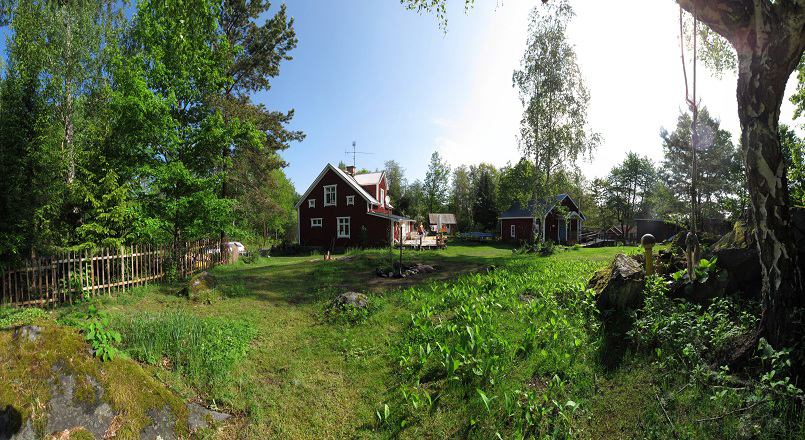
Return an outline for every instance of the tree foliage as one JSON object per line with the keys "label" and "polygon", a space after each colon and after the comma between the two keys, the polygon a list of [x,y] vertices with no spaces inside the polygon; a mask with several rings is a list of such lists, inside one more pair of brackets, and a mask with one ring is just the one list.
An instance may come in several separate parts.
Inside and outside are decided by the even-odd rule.
{"label": "tree foliage", "polygon": [[604,197],[606,206],[610,211],[614,218],[620,225],[624,237],[630,226],[634,225],[634,220],[643,217],[647,217],[650,210],[650,193],[654,186],[656,179],[656,172],[653,162],[647,157],[642,157],[633,152],[629,152],[623,162],[612,169],[606,179],[605,193]]}
{"label": "tree foliage", "polygon": [[451,200],[450,204],[452,213],[456,216],[456,226],[458,231],[469,231],[473,223],[474,193],[469,170],[465,164],[457,167],[453,170]]}
{"label": "tree foliage", "polygon": [[[294,192],[280,168],[286,164],[277,153],[304,135],[285,129],[294,112],[274,112],[249,101],[251,92],[266,89],[296,43],[292,20],[287,17],[283,6],[261,26],[257,21],[269,8],[267,1],[140,1],[129,22],[123,12],[128,3],[105,0],[51,1],[22,0],[3,3],[2,24],[8,26],[7,52],[0,83],[0,164],[4,179],[0,179],[0,252],[6,265],[24,255],[66,247],[119,246],[143,241],[196,239],[225,228],[242,236],[267,230],[280,235],[270,224],[283,223],[286,229]],[[260,223],[254,219],[259,205],[267,214]],[[266,198],[282,206],[267,206]]]}
{"label": "tree foliage", "polygon": [[[698,132],[697,169],[697,218],[737,218],[742,213],[728,210],[740,208],[735,201],[740,199],[745,187],[745,181],[738,151],[731,141],[731,133],[720,128],[720,122],[712,117],[705,107],[699,111],[697,128]],[[660,135],[663,141],[664,158],[662,163],[661,178],[675,200],[689,206],[691,178],[691,115],[686,112],[679,115],[676,129],[672,132],[662,129]],[[683,210],[675,214],[683,214]]]}
{"label": "tree foliage", "polygon": [[423,189],[425,194],[425,203],[428,213],[440,212],[447,203],[449,195],[448,188],[450,172],[450,167],[442,159],[437,150],[431,156],[429,167],[426,173]]}
{"label": "tree foliage", "polygon": [[521,62],[521,69],[513,73],[513,85],[518,88],[520,100],[524,108],[521,124],[519,143],[521,151],[533,161],[536,173],[532,190],[534,199],[562,191],[556,184],[556,176],[573,169],[579,156],[592,153],[600,141],[600,136],[587,130],[587,109],[590,97],[577,62],[574,47],[567,41],[566,29],[574,14],[567,0],[561,0],[547,5],[534,7],[529,17],[529,33],[526,49]]}

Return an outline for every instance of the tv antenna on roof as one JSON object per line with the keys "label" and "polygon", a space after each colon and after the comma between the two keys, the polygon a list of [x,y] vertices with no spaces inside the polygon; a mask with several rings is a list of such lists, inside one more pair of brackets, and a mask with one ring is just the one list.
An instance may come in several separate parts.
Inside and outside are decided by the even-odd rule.
{"label": "tv antenna on roof", "polygon": [[356,154],[373,154],[375,153],[365,152],[360,152],[356,151],[356,143],[354,140],[352,143],[352,151],[346,151],[345,153],[346,155],[350,155],[350,153],[353,157],[353,167],[357,166],[356,165]]}

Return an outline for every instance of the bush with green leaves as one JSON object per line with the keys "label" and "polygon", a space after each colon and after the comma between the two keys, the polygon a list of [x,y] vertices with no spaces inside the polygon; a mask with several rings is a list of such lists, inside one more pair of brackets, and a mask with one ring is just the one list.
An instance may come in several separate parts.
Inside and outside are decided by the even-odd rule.
{"label": "bush with green leaves", "polygon": [[735,339],[747,333],[756,325],[757,319],[746,306],[733,297],[715,298],[707,306],[694,304],[683,299],[674,299],[667,296],[668,288],[664,280],[658,276],[649,276],[646,280],[644,308],[635,314],[634,326],[628,333],[638,351],[646,352],[656,355],[661,368],[692,370],[697,365],[706,360],[706,354],[712,355],[722,351]]}
{"label": "bush with green leaves", "polygon": [[118,351],[113,344],[122,342],[120,333],[109,328],[110,323],[108,314],[101,309],[102,305],[99,299],[96,304],[90,304],[86,315],[87,321],[84,327],[85,338],[92,346],[96,356],[105,361],[112,360]]}

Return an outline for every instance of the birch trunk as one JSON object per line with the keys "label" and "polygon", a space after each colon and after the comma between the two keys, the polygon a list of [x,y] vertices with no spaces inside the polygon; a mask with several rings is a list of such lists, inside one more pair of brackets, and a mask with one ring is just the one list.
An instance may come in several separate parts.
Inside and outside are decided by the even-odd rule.
{"label": "birch trunk", "polygon": [[779,0],[773,3],[768,0],[677,0],[680,5],[729,41],[737,52],[739,70],[737,92],[738,111],[742,130],[742,150],[754,219],[763,280],[762,295],[762,316],[759,331],[777,349],[793,344],[802,333],[802,327],[793,325],[794,308],[803,305],[802,283],[790,220],[786,172],[778,132],[779,115],[787,80],[798,64],[805,49],[805,0]]}
{"label": "birch trunk", "polygon": [[761,262],[763,281],[761,331],[775,347],[788,342],[785,334],[791,330],[791,313],[794,307],[802,305],[802,292],[801,275],[797,266],[797,251],[793,237],[788,201],[788,189],[785,163],[780,147],[778,132],[778,120],[786,83],[790,71],[774,68],[768,49],[763,51],[739,53],[740,67],[738,82],[738,111],[742,129],[742,149],[751,203],[755,220],[756,240]]}

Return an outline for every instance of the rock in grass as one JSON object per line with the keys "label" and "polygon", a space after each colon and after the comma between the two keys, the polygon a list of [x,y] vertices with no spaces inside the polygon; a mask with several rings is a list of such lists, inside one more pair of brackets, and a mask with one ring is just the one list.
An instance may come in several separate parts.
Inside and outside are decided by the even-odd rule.
{"label": "rock in grass", "polygon": [[204,299],[208,297],[208,292],[214,292],[217,285],[217,278],[208,272],[204,271],[193,276],[188,283],[180,292],[180,294],[188,296],[190,299],[195,300]]}
{"label": "rock in grass", "polygon": [[597,306],[600,311],[615,309],[622,310],[633,309],[639,307],[643,300],[644,272],[638,261],[623,254],[617,254],[612,263],[596,272],[588,284],[588,288],[595,290],[597,294]]}
{"label": "rock in grass", "polygon": [[31,342],[35,342],[41,335],[42,331],[42,327],[36,326],[23,326],[15,328],[15,337],[22,339],[26,339]]}
{"label": "rock in grass", "polygon": [[330,308],[336,310],[363,309],[367,307],[367,296],[361,293],[355,292],[346,292],[336,297],[330,304]]}
{"label": "rock in grass", "polygon": [[188,422],[191,432],[199,428],[208,426],[207,421],[220,422],[224,421],[231,417],[231,415],[207,409],[196,403],[190,403],[187,405],[188,415]]}

